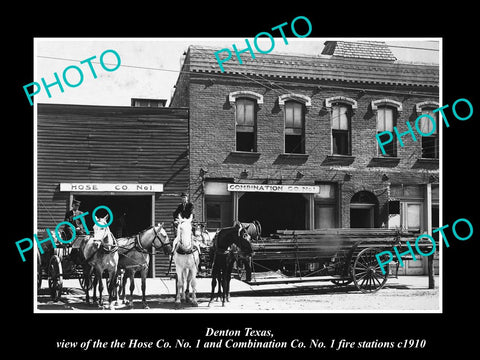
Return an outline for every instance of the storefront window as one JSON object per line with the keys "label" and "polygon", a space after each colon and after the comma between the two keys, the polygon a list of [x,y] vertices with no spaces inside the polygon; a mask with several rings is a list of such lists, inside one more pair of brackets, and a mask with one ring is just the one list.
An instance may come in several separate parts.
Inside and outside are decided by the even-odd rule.
{"label": "storefront window", "polygon": [[336,188],[335,184],[317,184],[320,188],[320,192],[314,195],[314,225],[316,229],[327,228],[333,228],[337,227],[337,205]]}

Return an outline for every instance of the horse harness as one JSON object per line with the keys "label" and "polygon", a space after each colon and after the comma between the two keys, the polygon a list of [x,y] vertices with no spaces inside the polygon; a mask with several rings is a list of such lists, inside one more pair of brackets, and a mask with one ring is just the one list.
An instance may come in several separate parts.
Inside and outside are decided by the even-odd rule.
{"label": "horse harness", "polygon": [[114,246],[112,246],[108,248],[107,247],[103,242],[103,240],[94,240],[95,243],[100,243],[99,247],[92,253],[86,261],[87,263],[101,250],[106,254],[108,254],[116,252],[118,249],[118,243],[114,237],[113,236],[114,242]]}
{"label": "horse harness", "polygon": [[[140,234],[136,234],[134,238],[134,242],[132,247],[129,248],[121,246],[119,248],[127,250],[125,253],[119,254],[125,257],[127,257],[137,265],[128,266],[130,267],[141,266],[149,266],[138,262],[132,258],[126,255],[127,254],[131,251],[135,249],[137,251],[144,254],[151,255],[153,256],[153,252],[146,249],[142,246],[140,239]],[[155,235],[154,239],[152,241],[152,245],[157,249],[161,249],[165,245],[158,234],[154,226],[153,225],[153,230]],[[155,247],[154,242],[157,237],[162,245],[158,248]]]}

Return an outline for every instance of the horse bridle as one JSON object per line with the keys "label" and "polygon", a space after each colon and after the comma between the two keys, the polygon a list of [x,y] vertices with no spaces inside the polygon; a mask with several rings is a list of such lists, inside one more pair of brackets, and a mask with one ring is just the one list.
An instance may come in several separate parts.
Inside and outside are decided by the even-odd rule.
{"label": "horse bridle", "polygon": [[[250,243],[251,237],[247,230],[248,230],[248,227],[246,227],[240,226],[240,228],[238,232],[238,238],[242,238]],[[241,248],[243,247],[239,244],[236,244],[242,252],[243,251],[245,251]],[[244,231],[243,236],[241,233],[243,229]]]}
{"label": "horse bridle", "polygon": [[[151,229],[152,228],[153,228],[154,233],[155,235],[153,240],[152,241],[152,245],[157,251],[170,243],[164,243],[156,230],[155,226],[152,226],[152,227],[147,229],[142,232],[142,234]],[[140,234],[138,234],[136,239],[136,243],[137,247],[142,253],[146,253],[150,254],[142,245],[140,239]],[[159,240],[161,245],[158,248],[155,244],[155,241],[158,237]]]}

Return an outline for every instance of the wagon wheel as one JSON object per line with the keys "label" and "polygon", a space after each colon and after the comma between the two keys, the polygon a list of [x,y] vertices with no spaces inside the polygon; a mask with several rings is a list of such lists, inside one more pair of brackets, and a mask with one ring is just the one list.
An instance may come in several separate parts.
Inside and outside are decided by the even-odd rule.
{"label": "wagon wheel", "polygon": [[41,288],[42,280],[42,269],[41,258],[39,252],[37,252],[37,291]]}
{"label": "wagon wheel", "polygon": [[[85,276],[87,275],[81,274],[83,275],[78,278],[82,290],[86,291],[85,284]],[[93,285],[94,276],[93,272],[90,276],[89,287],[88,285],[88,290],[91,290]]]}
{"label": "wagon wheel", "polygon": [[375,255],[378,253],[378,249],[370,248],[364,249],[357,255],[352,268],[352,275],[354,283],[359,290],[365,293],[372,293],[377,291],[385,285],[388,277],[388,267],[384,275],[382,272],[379,264]]}
{"label": "wagon wheel", "polygon": [[51,296],[53,300],[58,300],[61,295],[63,284],[62,264],[58,255],[53,255],[50,260],[48,270],[48,282],[49,288],[51,292]]}

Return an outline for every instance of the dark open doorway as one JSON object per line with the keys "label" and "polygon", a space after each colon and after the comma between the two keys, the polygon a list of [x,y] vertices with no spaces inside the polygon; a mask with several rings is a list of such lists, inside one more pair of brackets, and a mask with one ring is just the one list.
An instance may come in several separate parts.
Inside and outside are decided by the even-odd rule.
{"label": "dark open doorway", "polygon": [[238,212],[238,219],[242,222],[250,222],[254,220],[260,221],[262,228],[262,236],[268,236],[278,230],[286,229],[293,230],[301,230],[306,229],[306,200],[301,194],[271,193],[255,193],[246,193],[239,199]]}
{"label": "dark open doorway", "polygon": [[358,191],[352,198],[350,204],[350,228],[370,228],[379,227],[378,214],[378,200],[376,196],[372,193],[368,191]]}
{"label": "dark open doorway", "polygon": [[[101,205],[107,206],[113,212],[113,221],[109,228],[116,237],[121,237],[130,236],[136,234],[152,225],[152,198],[148,195],[95,195],[76,195],[73,197],[81,201],[80,210],[84,212],[88,211],[91,215],[95,208]],[[88,228],[92,230],[93,224],[92,216],[88,215],[85,218]],[[95,215],[99,217],[105,216],[108,213],[103,209],[99,209]]]}

